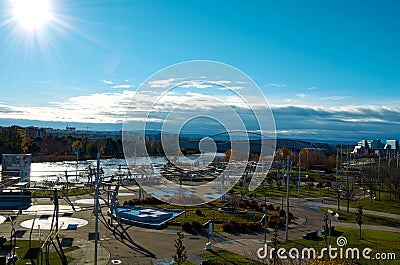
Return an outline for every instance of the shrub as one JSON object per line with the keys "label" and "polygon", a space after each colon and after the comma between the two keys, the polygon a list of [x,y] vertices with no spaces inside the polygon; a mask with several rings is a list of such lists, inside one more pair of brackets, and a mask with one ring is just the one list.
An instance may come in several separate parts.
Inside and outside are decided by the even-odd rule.
{"label": "shrub", "polygon": [[123,205],[127,205],[132,206],[145,204],[146,205],[156,205],[163,204],[165,203],[155,198],[151,197],[141,200],[135,199],[134,200],[124,201]]}
{"label": "shrub", "polygon": [[261,223],[257,222],[258,223],[248,222],[243,222],[231,221],[228,223],[224,223],[222,227],[224,232],[231,233],[231,234],[236,233],[237,233],[258,232],[263,230]]}
{"label": "shrub", "polygon": [[182,225],[182,230],[185,232],[192,234],[194,231],[192,224],[188,222],[184,222]]}
{"label": "shrub", "polygon": [[227,223],[224,223],[222,226],[223,231],[228,233],[233,234],[234,232],[234,227],[231,223],[231,222]]}
{"label": "shrub", "polygon": [[130,201],[124,201],[123,206],[134,206],[135,204],[133,200],[128,200]]}
{"label": "shrub", "polygon": [[279,217],[283,218],[284,217],[286,216],[286,213],[284,209],[281,209],[279,212]]}
{"label": "shrub", "polygon": [[204,216],[204,215],[200,209],[196,209],[195,213],[196,213],[197,216]]}
{"label": "shrub", "polygon": [[196,221],[193,221],[192,223],[192,227],[194,231],[199,232],[201,232],[203,228],[200,222]]}
{"label": "shrub", "polygon": [[267,224],[268,227],[272,228],[279,227],[283,227],[284,225],[284,221],[277,216],[278,215],[273,215],[269,217]]}
{"label": "shrub", "polygon": [[273,204],[270,204],[266,207],[269,207],[267,209],[271,211],[274,211],[275,209],[274,205]]}
{"label": "shrub", "polygon": [[240,233],[244,233],[248,232],[247,225],[247,223],[241,222],[236,222],[237,231]]}
{"label": "shrub", "polygon": [[263,227],[262,227],[261,223],[257,222],[255,223],[248,223],[248,230],[254,232],[258,232],[263,231]]}

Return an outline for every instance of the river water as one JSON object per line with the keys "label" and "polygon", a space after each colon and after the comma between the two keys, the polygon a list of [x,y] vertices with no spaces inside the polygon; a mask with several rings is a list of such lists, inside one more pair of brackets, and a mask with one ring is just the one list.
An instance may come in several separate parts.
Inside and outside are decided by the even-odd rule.
{"label": "river water", "polygon": [[[69,176],[69,181],[86,181],[88,178],[78,176],[87,176],[89,172],[89,167],[96,170],[97,160],[88,160],[86,161],[79,161],[79,164],[75,161],[52,162],[32,163],[31,166],[31,181],[37,182],[50,181],[65,180],[65,170]],[[126,173],[127,164],[125,159],[100,159],[100,166],[104,172],[104,176],[108,176],[115,175],[119,173]],[[152,164],[159,164],[161,165],[166,163],[165,157],[151,157]],[[143,165],[146,158],[142,157],[138,157],[134,160],[136,165]],[[197,159],[200,155],[191,155],[187,157],[193,159]],[[206,158],[215,155],[211,153],[205,153]],[[225,155],[217,152],[216,157],[222,157]]]}

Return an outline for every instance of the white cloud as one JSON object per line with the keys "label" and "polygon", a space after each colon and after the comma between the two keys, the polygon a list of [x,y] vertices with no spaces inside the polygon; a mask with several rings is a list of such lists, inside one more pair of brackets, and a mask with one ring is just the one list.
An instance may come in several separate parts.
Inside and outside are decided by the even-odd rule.
{"label": "white cloud", "polygon": [[[232,81],[228,80],[192,80],[185,78],[170,78],[166,79],[156,80],[148,82],[149,86],[152,88],[165,88],[175,85],[173,86],[178,86],[184,88],[200,88],[198,89],[210,88],[214,87],[216,85],[221,86],[225,86],[233,83]],[[243,83],[245,82],[236,81],[237,84]],[[239,87],[233,86],[235,90]],[[204,79],[207,77],[199,77]]]}
{"label": "white cloud", "polygon": [[350,96],[331,96],[327,97],[319,98],[321,100],[340,100],[344,99],[353,98]]}
{"label": "white cloud", "polygon": [[296,94],[296,96],[302,99],[304,99],[308,96],[307,95],[300,93],[301,94]]}
{"label": "white cloud", "polygon": [[115,83],[112,81],[106,80],[102,80],[102,82],[108,85],[111,85]]}
{"label": "white cloud", "polygon": [[197,89],[212,88],[213,86],[213,85],[207,82],[201,81],[190,81],[186,82],[183,82],[179,84],[178,85],[183,88],[199,88]]}
{"label": "white cloud", "polygon": [[315,90],[318,88],[314,86],[311,87],[305,88],[303,89],[309,91]]}
{"label": "white cloud", "polygon": [[[133,91],[126,90],[110,93],[99,93],[82,96],[73,97],[61,102],[51,102],[46,106],[35,107],[17,106],[0,103],[0,118],[71,122],[102,123],[120,123],[129,111],[129,120],[140,122],[148,121],[154,123],[159,123],[163,121],[167,113],[174,109],[179,113],[182,118],[203,114],[208,114],[212,117],[214,113],[219,113],[223,117],[229,117],[229,111],[235,110],[245,112],[249,107],[237,96],[231,94],[227,95],[209,96],[199,93],[185,90],[184,94],[169,92],[156,102],[154,115],[148,118],[143,109],[155,102],[154,100],[158,95],[151,91],[138,94]],[[327,106],[322,104],[318,106],[304,104],[298,106],[294,100],[279,104],[271,105],[278,131],[281,135],[304,137],[311,135],[327,139],[333,135],[337,135],[340,139],[355,138],[376,138],[396,137],[400,128],[400,107],[394,106],[359,105]],[[257,99],[251,99],[252,108],[264,110],[266,106],[258,103]],[[135,101],[130,105],[131,100]]]}
{"label": "white cloud", "polygon": [[285,87],[287,86],[283,84],[271,83],[272,84],[268,84],[267,87]]}
{"label": "white cloud", "polygon": [[222,85],[230,84],[233,82],[229,80],[218,80],[216,81],[211,82],[217,84]]}
{"label": "white cloud", "polygon": [[219,90],[224,91],[228,90],[239,91],[244,89],[243,87],[239,86],[226,86],[218,88]]}
{"label": "white cloud", "polygon": [[116,85],[111,87],[111,88],[118,89],[127,89],[131,88],[131,85],[125,84],[121,85]]}
{"label": "white cloud", "polygon": [[182,80],[182,78],[168,78],[170,79],[156,80],[148,82],[149,86],[153,88],[166,88],[170,86],[180,80]]}

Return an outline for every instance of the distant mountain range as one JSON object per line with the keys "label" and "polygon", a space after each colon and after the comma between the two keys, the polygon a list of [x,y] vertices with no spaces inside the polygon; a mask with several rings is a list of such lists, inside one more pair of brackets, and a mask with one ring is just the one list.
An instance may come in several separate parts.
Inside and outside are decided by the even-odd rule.
{"label": "distant mountain range", "polygon": [[[66,129],[67,126],[76,128],[76,130],[103,131],[118,131],[122,130],[122,123],[115,124],[113,123],[88,123],[70,122],[44,121],[31,120],[17,119],[0,119],[0,126],[9,126],[16,125],[24,127],[32,126],[46,128],[62,129]],[[283,139],[303,140],[314,143],[342,144],[355,144],[359,140],[356,135],[353,139],[338,139],[323,137],[327,139],[309,138],[311,139],[305,138],[296,137],[292,136],[290,137],[283,135],[278,135],[278,138]],[[183,133],[181,134],[183,137],[194,138],[202,138],[207,135],[195,133]],[[147,134],[158,134],[161,132],[158,130],[147,130]]]}

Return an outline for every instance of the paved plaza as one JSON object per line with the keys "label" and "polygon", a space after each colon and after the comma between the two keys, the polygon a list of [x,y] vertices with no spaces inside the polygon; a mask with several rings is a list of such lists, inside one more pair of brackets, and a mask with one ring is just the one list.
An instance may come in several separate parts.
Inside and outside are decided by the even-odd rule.
{"label": "paved plaza", "polygon": [[[99,217],[99,239],[97,260],[99,265],[114,264],[149,264],[169,264],[175,251],[174,246],[177,231],[168,229],[160,230],[147,229],[128,225],[118,225],[115,221],[112,226],[107,214],[108,208],[106,204],[102,202]],[[95,219],[93,203],[94,201],[91,195],[75,196],[72,202],[60,198],[60,213],[59,222],[61,226],[60,236],[63,242],[68,242],[66,246],[79,246],[79,249],[66,254],[75,259],[71,264],[77,265],[86,264],[94,264],[94,243]],[[46,237],[51,226],[53,208],[51,199],[42,198],[33,200],[33,206],[24,212],[15,219],[15,226],[18,236],[17,240],[28,240],[34,218],[35,220],[32,235],[33,240],[39,240],[38,229],[40,224],[42,241]],[[293,198],[290,202],[290,211],[294,213],[296,218],[290,226],[289,233],[289,239],[297,239],[307,232],[322,229],[324,213],[316,209],[321,203],[321,199],[303,199],[299,202]],[[251,258],[257,249],[264,244],[264,233],[233,235],[225,233],[215,233],[211,241],[213,248],[217,247],[231,251]],[[194,264],[200,264],[202,260],[198,255],[204,252],[205,245],[208,241],[207,237],[185,234],[184,244],[188,253],[188,257]],[[0,234],[9,238],[11,230],[11,224],[9,216],[15,216],[19,213],[15,211],[0,211]],[[280,198],[267,200],[278,205],[282,202]],[[285,231],[279,231],[280,241],[285,239]],[[272,231],[268,231],[266,236],[269,241],[272,236]],[[122,201],[131,197],[121,197]],[[376,231],[383,227],[375,227]],[[330,198],[325,198],[326,202]]]}

